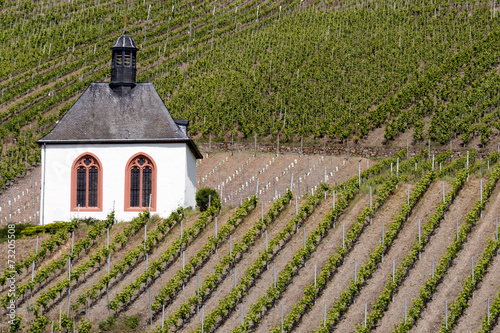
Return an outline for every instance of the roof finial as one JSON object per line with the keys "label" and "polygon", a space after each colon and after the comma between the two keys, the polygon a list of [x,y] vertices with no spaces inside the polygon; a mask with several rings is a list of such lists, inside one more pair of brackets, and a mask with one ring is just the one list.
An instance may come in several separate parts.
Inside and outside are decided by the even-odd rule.
{"label": "roof finial", "polygon": [[123,34],[126,34],[127,18],[127,17],[128,16],[124,15],[124,25]]}

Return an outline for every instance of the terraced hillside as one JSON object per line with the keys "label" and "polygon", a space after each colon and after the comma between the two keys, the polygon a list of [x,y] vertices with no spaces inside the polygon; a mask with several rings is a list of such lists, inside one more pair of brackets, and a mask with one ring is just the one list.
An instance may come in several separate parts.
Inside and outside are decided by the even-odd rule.
{"label": "terraced hillside", "polygon": [[[8,296],[7,272],[2,261],[0,300],[3,306],[16,299],[23,331],[42,332],[53,328],[71,331],[74,324],[83,332],[87,326],[93,331],[109,329],[114,332],[130,331],[134,317],[140,321],[136,331],[159,332],[257,332],[398,331],[459,331],[498,330],[499,314],[497,252],[499,246],[497,217],[500,169],[497,152],[480,161],[473,150],[459,158],[451,158],[450,152],[432,156],[427,151],[407,157],[404,150],[395,157],[376,161],[339,158],[330,156],[262,155],[262,169],[259,153],[211,154],[198,166],[200,182],[214,187],[219,168],[224,175],[241,174],[246,167],[245,179],[252,179],[254,171],[259,179],[259,190],[240,189],[243,182],[236,177],[234,188],[223,196],[223,209],[212,206],[204,213],[180,210],[164,220],[144,213],[132,222],[115,223],[112,214],[106,222],[74,224],[74,238],[67,230],[51,238],[39,237],[38,251],[18,253],[17,297]],[[36,237],[19,239],[19,244],[34,248]],[[273,192],[266,183],[267,169],[275,181]],[[292,188],[287,172],[295,173]]]}
{"label": "terraced hillside", "polygon": [[[16,295],[9,294],[11,271],[6,260],[0,260],[0,313],[5,319],[11,302],[17,305],[19,318],[10,328],[25,332],[73,331],[152,332],[422,332],[500,332],[500,304],[498,214],[499,204],[499,72],[500,32],[496,1],[368,1],[267,1],[81,0],[59,1],[0,0],[0,224],[38,221],[40,153],[35,141],[49,131],[92,81],[109,82],[110,47],[125,29],[138,43],[138,80],[153,82],[174,117],[190,119],[190,133],[198,143],[239,143],[282,146],[353,147],[412,148],[382,160],[324,154],[206,152],[197,165],[197,187],[214,187],[222,198],[221,207],[212,206],[205,212],[180,209],[165,219],[143,213],[132,221],[116,221],[112,213],[105,221],[73,221],[56,234],[16,240]],[[6,330],[9,324],[1,319],[0,330]],[[6,254],[9,245],[0,243]]]}
{"label": "terraced hillside", "polygon": [[0,184],[5,184],[39,161],[40,155],[35,141],[52,128],[92,81],[108,81],[110,52],[109,48],[124,30],[134,37],[140,48],[138,59],[138,80],[154,82],[174,117],[190,119],[191,133],[198,141],[247,141],[333,145],[348,142],[372,146],[387,144],[444,147],[496,148],[498,131],[498,74],[499,38],[497,8],[495,2],[403,1],[260,1],[139,1],[83,0],[34,2],[27,0],[3,0],[0,12],[0,157]]}

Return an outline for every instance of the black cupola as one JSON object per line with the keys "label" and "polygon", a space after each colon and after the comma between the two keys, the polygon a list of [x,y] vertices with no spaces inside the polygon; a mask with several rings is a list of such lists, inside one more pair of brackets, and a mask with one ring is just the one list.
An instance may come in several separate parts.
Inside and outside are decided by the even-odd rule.
{"label": "black cupola", "polygon": [[118,86],[136,86],[136,54],[138,50],[132,38],[125,34],[120,36],[114,46],[111,48],[112,52],[111,79],[111,85]]}

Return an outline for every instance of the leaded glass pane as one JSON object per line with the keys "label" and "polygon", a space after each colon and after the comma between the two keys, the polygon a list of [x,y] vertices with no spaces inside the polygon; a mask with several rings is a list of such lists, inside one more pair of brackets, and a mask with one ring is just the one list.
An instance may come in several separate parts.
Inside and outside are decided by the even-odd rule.
{"label": "leaded glass pane", "polygon": [[84,207],[86,207],[86,169],[82,167],[80,167],[77,171],[77,175],[76,194],[77,198],[76,202],[77,206]]}
{"label": "leaded glass pane", "polygon": [[151,192],[152,184],[152,171],[151,167],[146,167],[143,171],[143,181],[142,202],[142,206],[144,207],[148,207],[149,205],[149,200]]}
{"label": "leaded glass pane", "polygon": [[89,169],[89,184],[88,203],[88,207],[97,207],[98,199],[98,169],[95,167],[93,167]]}
{"label": "leaded glass pane", "polygon": [[131,170],[130,194],[130,206],[133,207],[140,207],[140,201],[139,203],[140,197],[140,169],[137,167],[133,167]]}

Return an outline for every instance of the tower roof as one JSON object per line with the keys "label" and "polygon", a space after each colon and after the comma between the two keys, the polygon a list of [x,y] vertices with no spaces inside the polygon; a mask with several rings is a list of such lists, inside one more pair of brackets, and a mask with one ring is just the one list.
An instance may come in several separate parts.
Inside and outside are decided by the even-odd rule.
{"label": "tower roof", "polygon": [[152,83],[135,83],[135,54],[138,49],[130,36],[125,34],[119,37],[112,49],[113,53],[111,83],[92,83],[52,130],[45,136],[36,142],[43,144],[75,144],[126,143],[186,143],[196,158],[203,158],[193,140],[188,137],[187,132],[188,122],[173,119]]}
{"label": "tower roof", "polygon": [[111,48],[112,50],[117,49],[133,49],[138,50],[134,41],[129,35],[125,34],[124,34],[118,38],[114,46]]}

